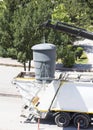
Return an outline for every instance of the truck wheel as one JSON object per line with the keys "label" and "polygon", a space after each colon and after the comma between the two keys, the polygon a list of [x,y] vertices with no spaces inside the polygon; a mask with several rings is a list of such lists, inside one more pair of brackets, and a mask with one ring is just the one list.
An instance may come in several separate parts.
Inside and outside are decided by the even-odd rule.
{"label": "truck wheel", "polygon": [[56,114],[55,120],[55,124],[56,122],[57,126],[62,127],[64,126],[65,127],[69,125],[70,121],[70,117],[68,113],[63,112],[61,113],[57,115]]}
{"label": "truck wheel", "polygon": [[78,123],[80,123],[80,128],[87,128],[89,125],[89,118],[88,120],[87,116],[80,114],[76,116],[75,115],[74,122],[75,127],[78,127]]}

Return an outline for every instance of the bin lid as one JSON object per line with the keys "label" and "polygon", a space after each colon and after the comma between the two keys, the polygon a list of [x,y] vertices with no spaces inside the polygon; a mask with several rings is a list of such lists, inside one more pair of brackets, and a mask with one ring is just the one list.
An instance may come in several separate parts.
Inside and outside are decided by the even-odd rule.
{"label": "bin lid", "polygon": [[42,43],[40,44],[35,45],[30,49],[35,50],[51,50],[56,48],[55,45],[54,45],[50,43]]}

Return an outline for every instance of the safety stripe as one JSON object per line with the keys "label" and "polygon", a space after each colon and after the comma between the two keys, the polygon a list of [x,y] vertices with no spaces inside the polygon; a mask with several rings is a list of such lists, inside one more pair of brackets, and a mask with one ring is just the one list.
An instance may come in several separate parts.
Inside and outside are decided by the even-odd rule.
{"label": "safety stripe", "polygon": [[[49,111],[53,112],[51,111],[58,112],[67,112],[71,113],[69,112],[78,113],[84,113],[89,114],[93,114],[93,112],[88,112],[76,111],[71,111],[63,110],[65,111],[61,110],[52,109]],[[48,110],[43,110],[37,109],[38,111],[43,112],[48,112]]]}
{"label": "safety stripe", "polygon": [[35,77],[30,77],[32,78],[17,78],[14,80],[26,81],[30,81],[31,79],[31,81],[35,79]]}
{"label": "safety stripe", "polygon": [[52,109],[49,111],[61,112],[65,111],[63,112],[67,112],[71,113],[69,112],[78,113],[84,113],[89,114],[93,114],[93,110],[92,112],[88,112],[78,111],[79,110],[75,111],[67,110],[62,110]]}

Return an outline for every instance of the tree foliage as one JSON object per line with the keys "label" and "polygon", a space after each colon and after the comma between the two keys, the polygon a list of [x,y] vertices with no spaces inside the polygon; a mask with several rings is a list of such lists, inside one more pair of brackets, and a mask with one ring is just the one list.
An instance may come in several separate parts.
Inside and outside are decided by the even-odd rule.
{"label": "tree foliage", "polygon": [[[70,43],[72,43],[75,38],[65,33],[61,33],[55,30],[41,28],[42,23],[50,19],[58,21],[70,23],[76,26],[85,28],[86,29],[93,31],[93,4],[92,0],[42,0],[2,0],[4,1],[0,1],[0,49],[2,53],[0,53],[2,57],[4,52],[4,56],[10,56],[16,58],[25,65],[25,63],[29,61],[29,71],[30,69],[30,63],[32,58],[32,54],[31,47],[37,43],[41,43],[43,35],[44,37],[45,35],[45,42],[49,42],[54,44],[59,48],[61,53],[61,51],[60,46],[64,47]],[[59,53],[57,50],[57,54],[59,55]]]}
{"label": "tree foliage", "polygon": [[[24,59],[26,63],[28,61],[31,62],[32,56],[32,54],[31,47],[37,43],[40,43],[43,36],[43,31],[40,27],[40,26],[45,20],[50,19],[51,15],[51,11],[52,5],[47,2],[45,3],[43,0],[37,1],[32,0],[31,2],[27,3],[25,7],[21,7],[15,12],[14,17],[14,26],[15,30],[14,35],[14,44],[17,49],[18,53],[22,52],[21,53],[23,54],[26,53]],[[17,58],[21,61],[22,61],[18,56]],[[42,5],[40,3],[41,1]]]}
{"label": "tree foliage", "polygon": [[79,60],[82,55],[83,53],[83,48],[81,47],[77,47],[77,49],[75,51],[75,56],[76,60],[79,58]]}

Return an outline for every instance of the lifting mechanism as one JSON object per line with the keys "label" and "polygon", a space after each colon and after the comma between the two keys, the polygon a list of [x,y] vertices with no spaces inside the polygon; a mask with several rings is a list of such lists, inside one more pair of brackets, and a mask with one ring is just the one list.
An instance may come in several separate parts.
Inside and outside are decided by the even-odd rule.
{"label": "lifting mechanism", "polygon": [[88,32],[87,30],[77,27],[74,26],[63,22],[56,22],[54,25],[51,20],[49,20],[45,22],[40,26],[42,27],[51,28],[55,30],[57,30],[68,33],[72,35],[78,36],[92,40],[93,40],[93,33],[92,32]]}

